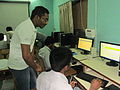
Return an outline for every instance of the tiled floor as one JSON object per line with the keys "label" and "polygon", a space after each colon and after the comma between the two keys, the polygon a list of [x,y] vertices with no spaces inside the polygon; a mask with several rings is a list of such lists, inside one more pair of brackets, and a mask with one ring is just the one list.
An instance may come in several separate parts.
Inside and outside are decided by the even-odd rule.
{"label": "tiled floor", "polygon": [[4,80],[2,86],[2,88],[0,90],[14,90],[14,83],[12,79],[8,79],[10,80]]}

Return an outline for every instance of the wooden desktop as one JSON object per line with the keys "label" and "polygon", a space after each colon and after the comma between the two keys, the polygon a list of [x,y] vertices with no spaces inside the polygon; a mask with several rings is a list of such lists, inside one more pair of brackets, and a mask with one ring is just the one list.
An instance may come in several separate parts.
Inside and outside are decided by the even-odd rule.
{"label": "wooden desktop", "polygon": [[[109,82],[107,85],[113,84],[119,87],[120,87],[120,76],[118,76],[118,72],[119,68],[118,66],[116,67],[112,67],[105,65],[107,64],[105,63],[109,61],[105,59],[101,59],[97,54],[93,56],[94,55],[84,55],[85,59],[81,59],[81,55],[83,57],[80,52],[82,51],[79,50],[74,48],[70,49],[73,51],[71,52],[76,52],[77,54],[73,56],[77,61],[78,59],[78,62],[84,66],[84,72],[85,72],[87,73],[101,78],[104,79],[108,80]],[[78,81],[84,89],[82,90],[88,90],[89,86],[90,88],[90,83],[87,82],[76,77],[73,78]]]}

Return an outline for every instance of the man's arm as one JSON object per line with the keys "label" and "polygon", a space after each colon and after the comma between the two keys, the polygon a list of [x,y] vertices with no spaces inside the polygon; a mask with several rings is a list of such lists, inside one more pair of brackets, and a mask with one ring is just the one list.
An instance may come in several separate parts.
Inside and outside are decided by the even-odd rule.
{"label": "man's arm", "polygon": [[34,70],[38,72],[42,71],[40,66],[34,62],[34,58],[33,55],[34,57],[33,52],[31,54],[30,49],[30,45],[22,44],[21,43],[22,56],[26,63],[28,65],[34,69]]}

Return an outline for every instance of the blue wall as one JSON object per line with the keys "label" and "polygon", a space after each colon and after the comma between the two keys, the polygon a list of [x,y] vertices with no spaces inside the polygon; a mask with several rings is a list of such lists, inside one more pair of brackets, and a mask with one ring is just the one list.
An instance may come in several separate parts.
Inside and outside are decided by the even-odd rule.
{"label": "blue wall", "polygon": [[[115,43],[120,44],[120,38],[119,40],[120,30],[120,11],[119,13],[120,4],[119,6],[120,0],[91,0],[87,0],[89,1],[88,16],[88,28],[92,28],[96,27],[97,35],[97,41],[96,45],[99,46],[99,41],[105,41]],[[97,10],[96,14],[96,18],[95,15],[95,5]],[[96,5],[95,2],[96,1],[97,1],[97,3]],[[96,25],[95,23],[96,21]]]}
{"label": "blue wall", "polygon": [[119,2],[120,4],[120,0],[113,0],[115,1],[111,0],[98,0],[98,8],[97,6],[98,10],[98,16],[97,21],[98,37],[98,41],[103,40],[113,42],[120,43],[119,34],[120,36],[120,13],[119,11],[120,7]]}
{"label": "blue wall", "polygon": [[54,25],[55,31],[60,31],[60,27],[59,18],[59,5],[63,4],[64,3],[70,1],[68,0],[53,0],[53,7],[54,19]]}
{"label": "blue wall", "polygon": [[88,15],[87,24],[87,28],[94,29],[95,27],[95,0],[88,0]]}

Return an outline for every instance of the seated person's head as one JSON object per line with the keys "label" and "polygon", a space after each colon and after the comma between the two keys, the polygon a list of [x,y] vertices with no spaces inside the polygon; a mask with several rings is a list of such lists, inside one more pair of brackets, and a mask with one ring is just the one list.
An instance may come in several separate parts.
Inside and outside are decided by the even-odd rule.
{"label": "seated person's head", "polygon": [[55,49],[51,51],[50,55],[50,59],[51,69],[57,72],[61,72],[62,69],[66,67],[67,67],[66,70],[67,72],[68,67],[70,64],[70,62],[72,58],[72,54],[71,50],[67,49],[69,48],[63,47],[59,47],[55,48]]}
{"label": "seated person's head", "polygon": [[54,45],[55,41],[53,37],[49,36],[45,39],[44,44],[44,45],[49,46],[47,47],[52,48]]}
{"label": "seated person's head", "polygon": [[8,32],[9,31],[13,31],[12,27],[8,26],[10,27],[6,27],[6,31]]}

